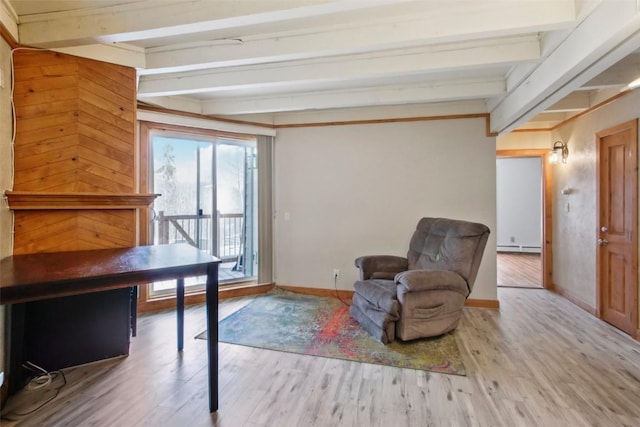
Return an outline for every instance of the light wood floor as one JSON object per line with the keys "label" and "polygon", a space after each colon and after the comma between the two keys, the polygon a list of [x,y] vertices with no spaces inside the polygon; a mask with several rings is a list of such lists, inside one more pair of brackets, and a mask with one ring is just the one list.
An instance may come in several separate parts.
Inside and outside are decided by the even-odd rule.
{"label": "light wood floor", "polygon": [[[208,414],[205,350],[205,341],[186,339],[184,353],[178,354],[175,349],[174,313],[163,313],[141,316],[137,338],[133,339],[130,357],[67,370],[68,384],[55,400],[18,425],[75,426],[339,426],[636,426],[640,426],[640,344],[560,297],[545,290],[500,288],[500,310],[465,308],[463,320],[456,333],[467,369],[467,377],[440,374],[291,354],[220,343],[220,411],[213,415]],[[188,338],[201,331],[204,324],[204,309],[200,306],[187,310],[186,330]],[[220,317],[225,316],[248,302],[250,297],[221,302]]]}
{"label": "light wood floor", "polygon": [[519,253],[499,252],[497,255],[497,285],[500,287],[542,288],[542,270],[541,255],[533,253]]}

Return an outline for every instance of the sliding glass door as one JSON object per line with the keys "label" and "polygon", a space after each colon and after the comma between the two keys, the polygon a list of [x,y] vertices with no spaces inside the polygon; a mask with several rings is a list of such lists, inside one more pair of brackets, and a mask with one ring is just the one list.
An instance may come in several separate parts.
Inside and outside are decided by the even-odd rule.
{"label": "sliding glass door", "polygon": [[256,252],[257,244],[257,197],[256,152],[255,144],[240,144],[230,141],[218,140],[216,153],[217,199],[218,220],[217,224],[219,233],[217,255],[223,261],[220,276],[221,281],[231,280],[238,278],[254,277],[257,270],[257,256]]}
{"label": "sliding glass door", "polygon": [[[257,253],[256,206],[255,141],[235,140],[230,138],[210,137],[195,134],[160,131],[152,131],[150,135],[150,161],[151,165],[150,184],[151,192],[162,194],[156,200],[153,207],[155,213],[150,234],[152,244],[186,243],[206,251],[222,259],[219,276],[220,284],[249,280],[255,277]],[[175,290],[175,282],[157,282],[150,285],[149,296],[153,298],[173,294]],[[204,279],[195,278],[185,283],[188,292],[203,289]]]}

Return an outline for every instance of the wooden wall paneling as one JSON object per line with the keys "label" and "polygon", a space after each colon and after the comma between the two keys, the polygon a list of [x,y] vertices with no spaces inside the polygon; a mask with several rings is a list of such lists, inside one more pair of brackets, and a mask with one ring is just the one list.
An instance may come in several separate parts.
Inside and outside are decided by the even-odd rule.
{"label": "wooden wall paneling", "polygon": [[[95,175],[96,183],[99,182],[99,178],[102,178],[114,184],[120,184],[121,190],[118,192],[127,193],[133,193],[133,177],[131,173],[132,165],[122,165],[122,167],[117,167],[113,168],[99,164],[92,158],[80,158],[79,160],[80,172],[90,175],[89,182],[92,182],[92,179]],[[114,192],[106,188],[101,192]]]}
{"label": "wooden wall paneling", "polygon": [[[121,130],[115,126],[111,125],[103,120],[96,118],[87,114],[81,114],[78,123],[78,131],[80,135],[87,136],[98,141],[101,141],[121,146],[132,142],[128,141],[133,137],[133,133]],[[133,155],[130,160],[130,164],[133,165]]]}
{"label": "wooden wall paneling", "polygon": [[135,170],[134,165],[131,164],[130,159],[124,158],[120,156],[114,156],[101,152],[101,143],[89,144],[88,141],[84,139],[80,141],[77,152],[82,160],[98,165],[103,166],[106,170],[117,171],[118,175],[124,179],[123,185],[130,185],[130,181],[134,176]]}
{"label": "wooden wall paneling", "polygon": [[21,212],[15,211],[15,230],[14,247],[13,251],[15,255],[43,252],[53,252],[74,242],[76,237],[75,233],[76,229],[76,217],[71,211],[50,212],[46,211],[38,212]]}
{"label": "wooden wall paneling", "polygon": [[[82,191],[135,193],[136,189],[135,137],[135,113],[136,81],[135,70],[109,64],[98,63],[86,59],[79,68],[79,152],[84,166],[78,180]],[[135,237],[135,228],[131,232]]]}
{"label": "wooden wall paneling", "polygon": [[31,155],[26,154],[24,149],[29,147],[23,147],[19,150],[20,154],[14,161],[14,166],[16,169],[26,173],[20,177],[20,182],[26,183],[34,179],[41,181],[32,185],[41,190],[43,180],[42,177],[43,172],[39,172],[38,169],[43,168],[53,168],[58,172],[67,172],[70,170],[75,170],[76,166],[72,162],[68,162],[67,159],[72,159],[78,155],[78,149],[75,140],[71,146],[64,146],[52,147],[44,152]]}
{"label": "wooden wall paneling", "polygon": [[116,160],[122,164],[124,164],[129,161],[134,154],[133,148],[125,144],[111,142],[99,141],[92,138],[86,135],[79,135],[79,141],[81,149],[91,150],[93,152],[99,155],[103,156],[112,160]]}
{"label": "wooden wall paneling", "polygon": [[[77,168],[72,161],[67,160],[59,161],[53,163],[35,164],[31,164],[28,168],[20,169],[15,169],[14,188],[19,191],[48,191],[55,187],[62,191],[67,191],[72,192],[76,190]],[[16,150],[16,158],[18,155],[19,150]]]}
{"label": "wooden wall paneling", "polygon": [[68,110],[45,115],[33,115],[30,117],[25,117],[18,120],[16,128],[22,133],[39,130],[59,126],[63,124],[75,123],[77,119],[77,112],[74,110]]}
{"label": "wooden wall paneling", "polygon": [[135,210],[83,210],[78,213],[78,240],[94,246],[98,246],[102,248],[119,247],[130,247],[135,246]]}
{"label": "wooden wall paneling", "polygon": [[[36,175],[32,182],[29,182],[30,186],[24,188],[34,188],[43,191],[70,191],[70,182],[74,184],[77,179],[78,174],[76,170],[72,170],[66,173],[58,173],[55,175],[48,176],[45,182]],[[71,188],[78,189],[72,186]],[[41,173],[47,173],[45,171]]]}
{"label": "wooden wall paneling", "polygon": [[23,93],[14,93],[14,102],[17,108],[24,106],[30,106],[38,104],[58,102],[67,100],[75,100],[77,97],[77,89],[73,88],[61,88],[63,89],[46,90],[34,95],[34,92],[30,91]]}
{"label": "wooden wall paneling", "polygon": [[[84,172],[68,183],[67,191],[78,191],[78,181],[91,185],[91,175],[95,175],[96,179],[91,190],[98,192],[135,192],[134,134],[135,126],[135,70],[113,65],[51,52],[35,51],[19,51],[15,53],[16,81],[14,96],[18,121],[16,140],[16,158],[21,160],[19,166],[20,178],[16,172],[16,190],[36,191],[46,188],[47,177],[68,172],[73,169]],[[124,154],[111,159],[104,158],[105,147],[113,145]],[[30,157],[28,153],[33,152],[32,143],[37,145],[41,157]],[[60,152],[60,138],[65,138],[66,152]],[[63,190],[64,186],[58,179],[55,185],[56,190]],[[96,142],[104,146],[97,148],[96,155],[92,149]],[[74,136],[77,151],[73,152],[71,142]],[[117,185],[105,184],[103,180],[114,181]],[[39,176],[40,182],[33,182],[34,175]]]}
{"label": "wooden wall paneling", "polygon": [[59,66],[66,66],[75,64],[75,62],[71,60],[77,58],[71,56],[51,51],[41,50],[20,50],[15,52],[14,62],[14,66],[16,69],[22,67],[42,67],[43,71],[45,67],[56,65]]}
{"label": "wooden wall paneling", "polygon": [[29,95],[20,99],[38,99],[42,97],[45,92],[64,89],[70,89],[70,95],[77,87],[77,81],[79,78],[77,62],[71,60],[60,73],[53,73],[45,71],[45,65],[42,61],[42,58],[38,64],[33,63],[27,64],[23,63],[24,56],[38,56],[42,53],[32,53],[21,51],[14,52],[14,68],[15,72],[14,87],[14,95]]}
{"label": "wooden wall paneling", "polygon": [[[122,196],[136,193],[135,141],[136,77],[134,69],[49,51],[17,51],[14,55],[15,77],[14,99],[17,119],[15,150],[15,174],[14,191],[107,194]],[[134,246],[136,242],[136,207],[114,210],[112,206],[104,209],[87,209],[74,205],[72,210],[16,210],[15,223],[16,231],[14,249],[15,254],[47,251]]]}
{"label": "wooden wall paneling", "polygon": [[99,210],[15,211],[16,233],[14,244],[14,254],[21,254],[70,250],[78,250],[135,246],[135,210],[130,209],[122,210]]}
{"label": "wooden wall paneling", "polygon": [[21,80],[15,83],[14,88],[14,95],[19,95],[26,94],[31,96],[25,97],[22,99],[31,99],[34,103],[49,91],[64,90],[70,90],[70,94],[74,91],[78,84],[79,77],[77,73],[74,74],[63,76],[43,76],[40,78],[34,78],[27,80]]}
{"label": "wooden wall paneling", "polygon": [[16,116],[17,121],[22,125],[21,121],[27,120],[33,117],[47,117],[45,115],[69,112],[75,112],[77,107],[77,102],[74,98],[73,99],[65,100],[44,104],[24,105],[20,107],[20,114]]}
{"label": "wooden wall paneling", "polygon": [[[20,150],[33,144],[41,144],[42,142],[55,140],[59,138],[68,137],[77,137],[78,128],[77,123],[74,122],[70,123],[62,123],[52,126],[31,131],[23,131],[20,126],[16,126],[16,137],[15,146],[16,150]],[[17,151],[16,155],[20,152],[21,151]]]}
{"label": "wooden wall paneling", "polygon": [[[106,67],[103,62],[99,64],[91,61],[85,61],[79,69],[79,76],[83,84],[91,85],[96,88],[99,87],[103,89],[99,92],[108,99],[112,99],[118,97],[125,101],[130,99],[132,94],[135,94],[136,82],[136,78],[135,74],[128,71],[124,71],[117,67],[112,67],[108,63]],[[127,105],[128,109],[132,109],[133,105]],[[96,91],[90,90],[90,94]],[[81,83],[81,89],[84,87]]]}
{"label": "wooden wall paneling", "polygon": [[[16,133],[14,166],[15,170],[14,189],[25,191],[43,191],[55,189],[73,192],[76,188],[76,167],[74,163],[77,156],[77,86],[78,82],[77,65],[75,61],[63,58],[50,52],[34,51],[17,51],[14,55],[15,74],[14,101],[16,112]],[[46,67],[57,66],[56,72],[47,71]],[[16,221],[16,236],[21,225]],[[22,233],[29,233],[25,228]]]}
{"label": "wooden wall paneling", "polygon": [[134,158],[134,147],[126,141],[122,141],[117,139],[113,139],[106,141],[102,140],[102,133],[97,130],[81,124],[79,126],[81,133],[78,138],[85,141],[81,144],[85,145],[88,144],[95,150],[97,150],[100,143],[112,150],[118,150],[121,154],[130,159]]}
{"label": "wooden wall paneling", "polygon": [[131,134],[130,124],[133,117],[133,113],[117,109],[115,112],[111,110],[112,106],[109,102],[92,94],[91,95],[81,90],[79,102],[79,107],[82,111],[82,114],[86,114],[104,121],[110,125],[126,132],[126,136]]}
{"label": "wooden wall paneling", "polygon": [[14,82],[21,82],[53,76],[77,76],[78,72],[78,67],[76,62],[68,61],[69,60],[56,64],[43,65],[41,60],[36,64],[25,62],[25,56],[22,56],[14,61],[14,68],[18,74],[14,76]]}
{"label": "wooden wall paneling", "polygon": [[[27,145],[23,143],[20,148],[21,157],[27,157],[33,155],[41,154],[55,151],[70,147],[75,147],[77,144],[75,135],[70,135],[72,136],[61,137],[50,140],[42,141]],[[22,160],[20,159],[16,158],[15,162]]]}

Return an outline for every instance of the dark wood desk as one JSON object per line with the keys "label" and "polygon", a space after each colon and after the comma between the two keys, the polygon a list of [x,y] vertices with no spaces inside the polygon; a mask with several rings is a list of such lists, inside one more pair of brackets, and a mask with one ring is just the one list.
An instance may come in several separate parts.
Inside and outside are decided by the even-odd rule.
{"label": "dark wood desk", "polygon": [[209,388],[209,408],[212,413],[218,409],[218,329],[217,325],[218,297],[218,266],[220,260],[187,244],[175,244],[173,245],[141,246],[136,247],[53,253],[45,253],[11,256],[0,260],[0,304],[12,304],[121,288],[162,280],[177,279],[178,343],[178,349],[182,350],[183,340],[184,292],[184,278],[195,276],[207,276],[206,285],[206,297],[207,329],[210,335],[207,341]]}

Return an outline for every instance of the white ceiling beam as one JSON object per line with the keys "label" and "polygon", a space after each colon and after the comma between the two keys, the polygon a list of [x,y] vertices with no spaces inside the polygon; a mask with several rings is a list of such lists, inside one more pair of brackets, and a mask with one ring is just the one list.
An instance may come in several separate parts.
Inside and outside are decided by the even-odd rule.
{"label": "white ceiling beam", "polygon": [[[544,32],[540,34],[540,51],[543,58],[547,57],[557,49],[571,34],[574,28],[570,28]],[[507,77],[507,91],[509,92],[524,82],[535,70],[538,64],[522,64],[515,67],[510,71]],[[574,27],[580,25],[584,20],[603,0],[591,0],[580,3],[580,9],[577,14]],[[487,103],[487,108],[492,112],[502,101],[502,99],[490,99]]]}
{"label": "white ceiling beam", "polygon": [[276,96],[262,97],[227,98],[202,102],[202,114],[215,115],[231,115],[294,111],[314,109],[327,109],[387,105],[410,104],[428,102],[456,101],[460,100],[490,97],[504,93],[505,84],[503,79],[486,79],[473,81],[440,82],[431,84],[411,85],[399,87],[372,88],[344,91],[330,91],[296,94],[284,94]]}
{"label": "white ceiling beam", "polygon": [[315,60],[291,62],[284,65],[274,64],[259,67],[251,66],[173,75],[153,76],[142,76],[138,92],[140,98],[151,96],[162,96],[244,89],[260,89],[278,87],[293,87],[311,82],[337,82],[351,79],[365,81],[369,79],[381,79],[396,75],[408,76],[465,69],[508,65],[524,61],[533,61],[539,59],[539,46],[536,37],[520,37],[507,40],[494,41],[489,46],[478,42],[469,42],[415,49],[410,49],[374,54],[369,54],[329,60]]}
{"label": "white ceiling beam", "polygon": [[492,131],[504,134],[531,118],[538,112],[558,101],[616,62],[640,47],[640,25],[639,4],[634,0],[622,0],[613,2],[602,2],[567,38],[560,46],[556,49],[524,80],[496,105],[491,110],[491,121]]}
{"label": "white ceiling beam", "polygon": [[590,91],[591,105],[595,106],[601,103],[609,100],[613,97],[620,94],[621,92],[626,90],[626,88],[621,89],[618,85],[617,87],[599,89]]}
{"label": "white ceiling beam", "polygon": [[[141,70],[142,74],[183,71],[187,69],[199,69],[312,58],[326,55],[362,53],[380,49],[387,49],[441,43],[509,36],[572,27],[575,17],[574,2],[561,2],[552,8],[543,2],[509,2],[500,4],[481,2],[465,3],[468,10],[455,9],[457,13],[445,14],[433,20],[433,12],[414,15],[405,21],[377,23],[360,23],[359,27],[343,28],[329,28],[311,33],[269,38],[254,38],[232,39],[211,43],[183,44],[147,49],[147,70]],[[449,9],[456,5],[454,1]]]}
{"label": "white ceiling beam", "polygon": [[555,103],[545,110],[545,112],[551,113],[573,111],[581,111],[587,109],[591,107],[591,98],[589,93],[585,91],[579,91],[570,94],[559,101]]}
{"label": "white ceiling beam", "polygon": [[50,49],[58,52],[111,63],[121,65],[137,68],[142,68],[146,66],[146,58],[144,49],[134,46],[121,43],[108,44],[110,45],[102,44],[90,45],[62,48],[58,48]]}
{"label": "white ceiling beam", "polygon": [[296,7],[296,3],[289,2],[251,1],[216,1],[204,0],[178,1],[145,0],[139,2],[99,8],[90,8],[59,12],[24,16],[19,29],[21,43],[41,47],[57,47],[99,43],[122,42],[189,35],[219,30],[256,25],[261,25],[323,17],[328,17],[345,12],[358,11],[385,6],[398,8],[398,3],[412,2],[416,0],[369,0],[365,1],[349,0],[306,0],[306,6]]}
{"label": "white ceiling beam", "polygon": [[192,117],[183,115],[178,115],[167,112],[159,112],[146,110],[141,108],[137,113],[138,120],[195,128],[230,132],[243,134],[260,135],[275,136],[276,130],[270,126],[262,126],[259,124],[237,123],[209,118]]}
{"label": "white ceiling beam", "polygon": [[545,112],[539,114],[533,117],[528,123],[535,122],[558,122],[566,120],[570,115],[566,112],[549,112],[545,111]]}
{"label": "white ceiling beam", "polygon": [[[571,33],[571,30],[559,30],[545,33],[541,36],[540,42],[541,50],[541,56],[545,58],[564,42]],[[538,63],[525,63],[517,65],[511,69],[507,76],[507,91],[509,92],[521,84],[534,72],[538,65]],[[492,111],[502,102],[503,98],[494,98],[496,99],[491,99],[487,102],[489,111]]]}
{"label": "white ceiling beam", "polygon": [[[541,56],[545,59],[547,57],[564,42],[574,29],[575,28],[563,29],[540,33]],[[538,65],[537,63],[527,63],[518,65],[512,68],[507,77],[507,91],[508,93],[519,85],[534,72]],[[574,26],[580,25],[584,20],[603,0],[590,0],[581,2]],[[493,111],[503,100],[502,98],[489,99],[487,105],[488,111]]]}
{"label": "white ceiling beam", "polygon": [[263,117],[271,117],[271,121],[274,125],[291,124],[299,124],[325,122],[355,121],[362,120],[381,120],[398,118],[448,116],[457,115],[480,114],[487,112],[484,100],[466,100],[462,101],[393,105],[356,107],[320,110],[295,111],[270,114],[241,115],[232,117],[252,121],[259,121]]}
{"label": "white ceiling beam", "polygon": [[202,114],[202,104],[200,100],[184,97],[174,96],[176,97],[160,97],[145,99],[145,103],[171,110],[187,112],[191,113]]}
{"label": "white ceiling beam", "polygon": [[18,24],[18,17],[15,11],[11,5],[7,0],[0,0],[0,21],[5,27],[16,41],[19,39]]}
{"label": "white ceiling beam", "polygon": [[640,53],[635,53],[625,58],[587,82],[583,85],[583,89],[590,88],[588,89],[615,87],[625,86],[634,80],[640,77]]}

